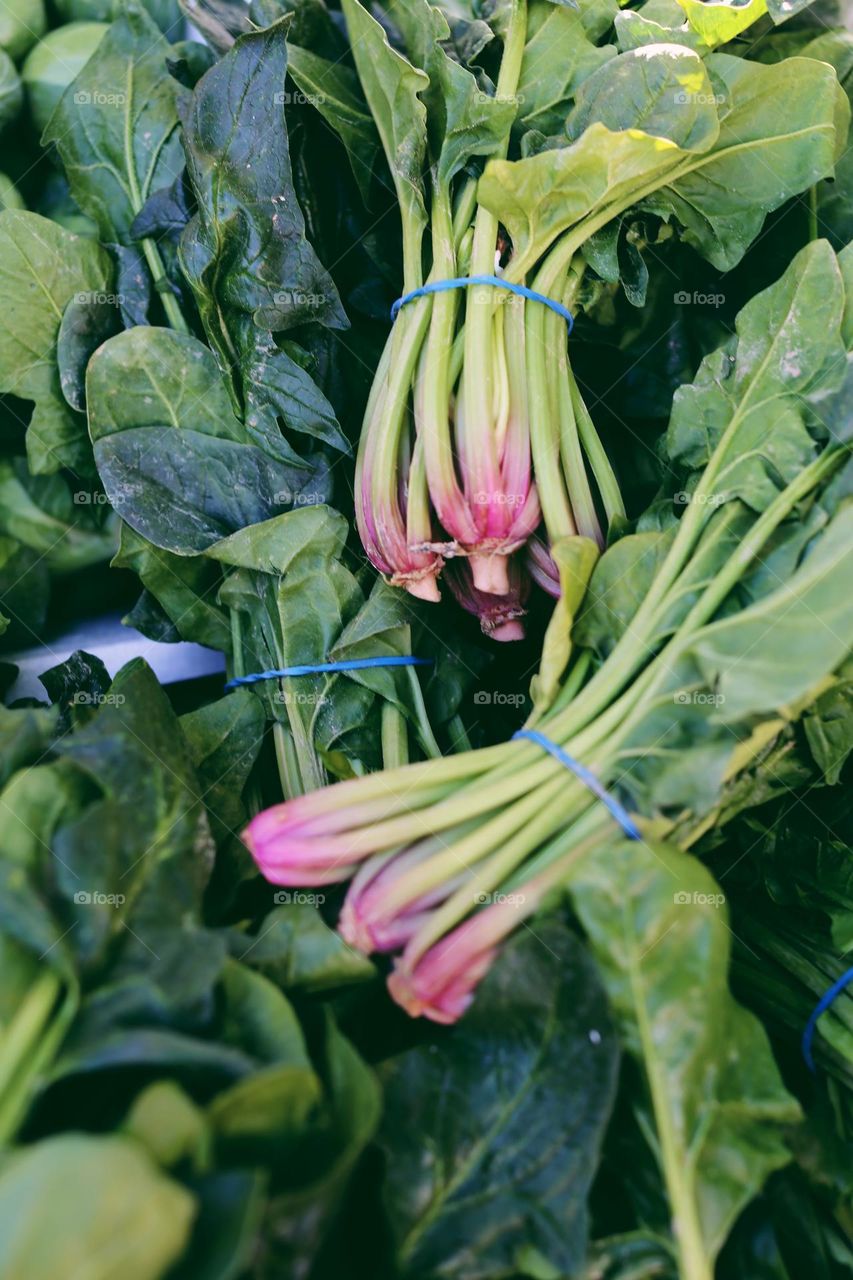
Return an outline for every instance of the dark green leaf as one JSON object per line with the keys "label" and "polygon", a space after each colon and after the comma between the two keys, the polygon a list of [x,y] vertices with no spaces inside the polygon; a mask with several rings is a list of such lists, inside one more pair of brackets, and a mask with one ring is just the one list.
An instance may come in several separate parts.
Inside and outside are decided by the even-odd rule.
{"label": "dark green leaf", "polygon": [[[487,977],[470,1012],[459,1025],[387,1064],[384,1071],[385,1111],[380,1140],[387,1159],[386,1197],[402,1259],[415,1274],[484,1279],[515,1274],[515,1262],[522,1247],[535,1248],[559,1274],[574,1274],[584,1259],[587,1240],[586,1200],[614,1093],[618,1048],[596,974],[579,943],[562,921],[551,919],[514,938]],[[424,1160],[423,1134],[430,1134],[430,1157]]]}

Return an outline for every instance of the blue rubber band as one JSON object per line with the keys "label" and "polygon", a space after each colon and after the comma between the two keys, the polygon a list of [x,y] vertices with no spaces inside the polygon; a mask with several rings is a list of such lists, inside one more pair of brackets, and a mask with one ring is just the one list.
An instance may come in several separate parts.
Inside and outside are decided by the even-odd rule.
{"label": "blue rubber band", "polygon": [[369,668],[394,667],[432,665],[432,659],[409,656],[388,656],[336,661],[316,664],[304,664],[276,670],[270,670],[233,678],[224,685],[226,690],[271,679],[340,672]]}
{"label": "blue rubber band", "polygon": [[522,729],[513,734],[514,739],[528,739],[543,748],[582,781],[587,787],[605,806],[627,836],[633,840],[642,840],[642,834],[625,808],[603,786],[594,773],[554,742],[538,731],[530,729]]}
{"label": "blue rubber band", "polygon": [[807,1065],[812,1072],[816,1071],[812,1050],[812,1045],[818,1019],[853,980],[853,967],[851,967],[828,989],[820,999],[811,1014],[803,1032],[801,1045],[802,1053]]}
{"label": "blue rubber band", "polygon": [[428,283],[405,294],[395,301],[391,309],[391,320],[395,319],[400,309],[409,302],[418,298],[432,294],[477,285],[486,285],[502,288],[528,300],[539,302],[553,311],[567,322],[570,334],[573,328],[574,318],[571,312],[559,302],[525,286],[507,281],[495,275],[476,275],[468,277],[461,277]]}

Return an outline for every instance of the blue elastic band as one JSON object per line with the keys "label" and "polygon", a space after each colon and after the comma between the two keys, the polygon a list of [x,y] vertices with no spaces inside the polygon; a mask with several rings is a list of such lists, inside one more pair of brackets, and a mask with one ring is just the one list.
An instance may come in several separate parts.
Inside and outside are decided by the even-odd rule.
{"label": "blue elastic band", "polygon": [[388,656],[327,662],[318,664],[304,664],[277,670],[270,670],[233,678],[225,684],[225,690],[244,685],[249,685],[270,679],[349,671],[368,668],[431,665],[432,659],[409,656]]}
{"label": "blue elastic band", "polygon": [[538,731],[530,729],[521,729],[512,736],[516,739],[525,738],[539,745],[579,778],[587,787],[605,806],[627,836],[633,840],[642,840],[642,834],[624,807],[604,787],[591,771],[557,744]]}
{"label": "blue elastic band", "polygon": [[568,324],[571,333],[574,321],[572,313],[559,302],[522,285],[510,282],[493,275],[474,275],[476,276],[454,278],[440,281],[430,282],[405,294],[395,301],[391,309],[391,319],[394,320],[402,306],[413,300],[430,294],[477,285],[486,285],[502,288],[526,299],[539,302],[563,318]]}
{"label": "blue elastic band", "polygon": [[803,1033],[801,1045],[802,1054],[809,1068],[812,1072],[816,1071],[812,1051],[812,1045],[818,1019],[853,980],[853,968],[850,968],[827,990],[816,1005],[809,1018]]}

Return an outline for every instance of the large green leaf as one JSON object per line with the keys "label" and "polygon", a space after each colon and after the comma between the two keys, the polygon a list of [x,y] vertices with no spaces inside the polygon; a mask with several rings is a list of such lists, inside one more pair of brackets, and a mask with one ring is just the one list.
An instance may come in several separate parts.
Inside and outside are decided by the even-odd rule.
{"label": "large green leaf", "polygon": [[[587,1197],[614,1094],[618,1049],[596,973],[583,948],[561,919],[549,919],[518,935],[507,947],[479,990],[476,1002],[459,1025],[388,1062],[384,1068],[385,1112],[379,1139],[387,1160],[385,1195],[401,1259],[412,1274],[484,1280],[517,1274],[518,1260],[526,1253],[540,1258],[541,1274],[576,1274],[586,1252]],[[424,1134],[429,1135],[429,1156],[424,1155]]]}
{"label": "large green leaf", "polygon": [[570,875],[569,888],[576,909],[587,931],[626,1044],[641,1064],[648,1087],[650,1115],[646,1125],[666,1183],[682,1277],[705,1280],[713,1275],[713,1261],[738,1213],[753,1198],[770,1172],[788,1162],[785,1129],[796,1122],[800,1111],[782,1083],[761,1024],[731,999],[727,979],[731,936],[722,894],[708,871],[696,859],[665,846],[635,842],[614,843],[603,857],[584,858]]}
{"label": "large green leaf", "polygon": [[113,337],[92,356],[87,377],[87,400],[96,464],[113,507],[134,530],[156,546],[179,555],[193,555],[236,530],[261,522],[292,506],[323,501],[328,495],[328,474],[321,460],[312,469],[294,454],[295,465],[280,460],[250,442],[249,434],[233,413],[223,379],[209,350],[194,338],[163,329],[138,327]]}
{"label": "large green leaf", "polygon": [[549,3],[531,4],[528,32],[518,84],[518,120],[524,128],[537,130],[546,135],[563,132],[573,96],[582,82],[605,62],[615,56],[616,50],[612,45],[598,46],[584,29],[584,14],[582,10]]}
{"label": "large green leaf", "polygon": [[86,393],[90,435],[94,443],[116,432],[141,427],[167,425],[177,429],[187,429],[233,441],[247,441],[246,431],[234,414],[226,388],[210,350],[195,338],[162,327],[134,326],[104,343],[88,363]]}
{"label": "large green leaf", "polygon": [[853,569],[853,504],[840,509],[796,572],[769,594],[745,610],[704,627],[690,643],[689,652],[695,657],[706,684],[717,691],[720,720],[733,723],[749,715],[766,714],[795,703],[837,667],[850,650],[853,633],[853,597],[838,585],[850,580]]}
{"label": "large green leaf", "polygon": [[129,244],[131,224],[152,191],[170,186],[183,169],[176,104],[181,87],[167,73],[166,62],[171,47],[147,12],[128,0],[95,53],[64,94],[45,131],[43,141],[57,146],[76,204],[95,221],[102,241]]}
{"label": "large green leaf", "polygon": [[566,147],[542,152],[518,161],[492,160],[478,183],[478,200],[507,227],[514,247],[513,270],[520,273],[530,267],[558,236],[599,209],[632,202],[632,195],[650,183],[662,183],[683,159],[680,150],[671,142],[636,131],[611,132],[601,123],[592,123],[576,141]]}
{"label": "large green leaf", "polygon": [[168,425],[118,431],[98,442],[95,452],[100,477],[115,509],[130,526],[154,544],[180,555],[195,555],[231,533],[266,520],[291,507],[324,501],[328,496],[328,476],[276,462],[258,448],[188,430],[179,431]]}
{"label": "large green leaf", "polygon": [[851,108],[830,65],[791,57],[779,64],[768,66],[717,53],[706,61],[715,87],[723,99],[720,109],[720,135],[712,152],[694,163],[662,194],[651,198],[650,207],[672,212],[685,229],[684,238],[720,269],[728,270],[738,262],[763,225],[766,214],[825,177],[832,175],[837,158],[843,153]]}
{"label": "large green leaf", "polygon": [[[514,162],[491,161],[478,185],[478,198],[509,228],[521,270],[531,265],[560,234],[573,228],[580,247],[588,234],[636,203],[681,222],[685,239],[722,270],[735,266],[759,231],[768,212],[832,172],[846,135],[850,109],[831,66],[794,57],[771,67],[720,54],[703,61],[682,46],[656,46],[611,60],[584,83],[573,117],[577,127],[587,126],[574,143]],[[633,126],[646,112],[660,135],[649,134]],[[618,85],[627,68],[630,94],[605,91]],[[699,143],[696,153],[685,150],[695,138]]]}
{"label": "large green leaf", "polygon": [[578,90],[576,104],[568,119],[570,137],[577,138],[593,123],[599,122],[612,131],[636,129],[654,137],[666,138],[685,151],[705,152],[716,143],[719,132],[714,96],[704,62],[696,53],[682,46],[664,44],[621,54],[608,62],[585,80]]}
{"label": "large green leaf", "polygon": [[181,238],[180,261],[191,284],[210,341],[226,369],[235,363],[240,347],[235,331],[240,317],[251,317],[263,328],[280,330],[313,320],[339,329],[347,324],[334,283],[306,239],[304,220],[293,188],[287,131],[284,123],[285,79],[287,70],[286,19],[263,31],[241,36],[226,55],[201,78],[193,92],[183,128],[188,175],[199,207]]}
{"label": "large green leaf", "polygon": [[423,195],[422,176],[427,146],[426,110],[420,96],[429,86],[429,77],[390,47],[385,30],[357,0],[342,0],[354,58],[364,92],[378,130],[395,185],[404,227],[418,245],[427,221]]}
{"label": "large green leaf", "polygon": [[[705,476],[703,501],[711,508],[735,496],[759,511],[777,493],[780,482],[791,481],[814,455],[814,443],[804,424],[805,407],[813,404],[820,413],[821,403],[843,380],[846,352],[840,336],[845,297],[838,261],[826,241],[817,241],[800,251],[780,280],[751,300],[740,312],[736,321],[737,341],[705,358],[693,383],[677,391],[666,441],[668,457],[675,464],[694,471],[705,466],[720,443],[725,447],[715,457],[713,476]],[[684,493],[684,501],[697,501],[694,494]]]}
{"label": "large green leaf", "polygon": [[62,395],[56,348],[63,314],[69,302],[81,295],[104,295],[110,288],[112,269],[107,254],[91,239],[77,236],[49,220],[30,212],[6,210],[0,212],[0,283],[5,301],[0,320],[0,391],[36,402],[27,432],[27,451],[31,469],[37,473],[55,472],[62,466],[92,470],[82,419],[69,408]]}

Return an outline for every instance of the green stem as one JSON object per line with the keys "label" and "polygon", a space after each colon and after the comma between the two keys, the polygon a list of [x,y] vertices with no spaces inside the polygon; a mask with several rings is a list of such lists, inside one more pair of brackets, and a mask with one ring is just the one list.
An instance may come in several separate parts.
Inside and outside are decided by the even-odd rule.
{"label": "green stem", "polygon": [[432,730],[417,673],[413,667],[405,668],[415,717],[416,731],[421,746],[428,758],[440,758],[442,754]]}
{"label": "green stem", "polygon": [[[464,382],[465,408],[464,419],[473,435],[474,447],[491,422],[494,391],[492,384],[492,308],[486,305],[466,309],[465,367],[472,373]],[[527,33],[526,0],[513,0],[496,89],[496,98],[506,101],[516,96]],[[478,206],[474,226],[474,236],[469,275],[494,274],[494,263],[497,244],[498,219],[482,206]],[[509,143],[509,136],[493,154],[493,158],[505,158]]]}
{"label": "green stem", "polygon": [[170,326],[179,333],[189,335],[190,331],[166,274],[159,251],[152,240],[146,238],[141,241],[142,249],[151,274],[155,290],[159,295]]}
{"label": "green stem", "polygon": [[63,986],[61,979],[53,970],[46,970],[34,983],[0,1041],[0,1146],[5,1146],[13,1139],[24,1118],[38,1080],[55,1057],[77,1008],[77,992],[68,989],[64,1003],[56,1010]]}
{"label": "green stem", "polygon": [[305,793],[307,789],[303,784],[298,757],[291,734],[285,725],[276,720],[273,724],[273,737],[280,783],[284,799],[288,800]]}
{"label": "green stem", "polygon": [[381,715],[381,735],[383,766],[385,770],[406,765],[409,759],[408,740],[405,717],[399,709],[390,702],[385,701],[382,706]]}

